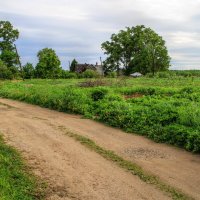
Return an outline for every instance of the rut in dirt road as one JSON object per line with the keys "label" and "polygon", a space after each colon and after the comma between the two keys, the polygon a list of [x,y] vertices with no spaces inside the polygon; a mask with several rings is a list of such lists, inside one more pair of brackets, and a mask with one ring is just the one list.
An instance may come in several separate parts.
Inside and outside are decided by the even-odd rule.
{"label": "rut in dirt road", "polygon": [[0,102],[15,107],[0,106],[0,115],[1,119],[0,126],[0,131],[4,132],[11,144],[23,151],[29,161],[33,158],[33,165],[36,163],[35,171],[40,175],[48,179],[51,183],[55,182],[55,191],[60,190],[55,198],[68,199],[74,199],[164,199],[168,198],[160,192],[156,190],[151,186],[144,183],[137,178],[124,171],[108,161],[81,146],[72,139],[64,135],[63,131],[53,128],[55,127],[62,126],[71,131],[90,138],[103,147],[114,151],[124,158],[137,163],[146,170],[155,174],[167,183],[179,188],[196,199],[200,199],[200,177],[198,176],[200,167],[200,156],[192,154],[180,149],[163,144],[157,144],[143,137],[124,133],[124,132],[87,119],[82,119],[76,115],[70,115],[10,100],[0,98]]}
{"label": "rut in dirt road", "polygon": [[[12,105],[11,102],[7,102],[10,106],[0,104],[0,130],[8,143],[20,150],[33,170],[33,172],[41,177],[49,183],[51,189],[47,196],[47,200],[67,200],[71,199],[86,200],[121,200],[164,199],[170,199],[160,191],[149,185],[141,181],[138,177],[134,176],[101,157],[101,156],[89,150],[71,138],[66,136],[63,132],[55,128],[53,124],[41,114],[42,109],[38,107],[34,107],[23,104],[28,107],[24,108],[17,105]],[[57,116],[52,115],[52,116],[46,113],[52,119]],[[5,100],[0,100],[0,102],[5,102]]]}

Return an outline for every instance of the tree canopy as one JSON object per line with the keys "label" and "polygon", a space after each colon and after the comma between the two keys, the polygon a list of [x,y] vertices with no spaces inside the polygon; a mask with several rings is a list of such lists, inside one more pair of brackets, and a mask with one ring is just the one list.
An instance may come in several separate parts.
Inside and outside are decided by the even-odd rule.
{"label": "tree canopy", "polygon": [[44,48],[38,52],[37,56],[39,60],[39,61],[36,66],[36,74],[38,78],[58,78],[60,76],[61,72],[62,69],[60,65],[61,63],[56,53],[53,49],[49,48]]}
{"label": "tree canopy", "polygon": [[117,34],[112,34],[111,41],[107,41],[102,44],[102,48],[107,56],[106,60],[104,62],[104,68],[106,72],[113,71],[118,71],[122,66],[124,69],[126,74],[130,74],[130,73],[138,71],[144,74],[150,72],[154,73],[158,71],[163,71],[169,68],[170,62],[170,58],[168,54],[168,51],[165,45],[165,41],[156,32],[149,28],[146,28],[143,24],[138,26],[129,28],[127,26],[126,30],[122,30]]}
{"label": "tree canopy", "polygon": [[78,63],[76,60],[77,59],[73,59],[70,66],[70,70],[71,72],[75,72],[76,66]]}
{"label": "tree canopy", "polygon": [[34,77],[35,73],[35,71],[33,65],[30,63],[26,63],[23,67],[23,75],[25,79],[29,79]]}
{"label": "tree canopy", "polygon": [[8,67],[12,67],[17,65],[18,64],[17,57],[14,46],[14,42],[18,39],[19,35],[19,31],[18,30],[13,28],[12,24],[8,21],[0,21],[0,58],[7,66]]}

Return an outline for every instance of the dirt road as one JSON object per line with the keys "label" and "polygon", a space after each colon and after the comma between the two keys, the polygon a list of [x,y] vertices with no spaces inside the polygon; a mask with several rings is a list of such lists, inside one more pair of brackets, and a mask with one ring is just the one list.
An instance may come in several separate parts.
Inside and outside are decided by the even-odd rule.
{"label": "dirt road", "polygon": [[196,199],[200,199],[200,178],[199,174],[200,166],[200,156],[192,154],[177,148],[162,144],[158,144],[151,141],[140,136],[127,134],[121,131],[90,120],[80,118],[79,116],[66,114],[15,101],[4,99],[0,99],[0,130],[4,135],[9,143],[19,149],[33,168],[34,172],[45,179],[50,183],[51,192],[46,199],[66,200],[70,199],[91,200],[113,200],[164,199],[169,199],[163,193],[157,190],[152,186],[145,183],[135,176],[131,175],[127,172],[93,152],[89,150],[77,142],[65,135],[64,132],[56,127],[63,126],[69,130],[88,137],[92,139],[101,146],[114,151],[119,155],[129,160],[136,162],[146,170],[158,175],[161,179],[179,188]]}

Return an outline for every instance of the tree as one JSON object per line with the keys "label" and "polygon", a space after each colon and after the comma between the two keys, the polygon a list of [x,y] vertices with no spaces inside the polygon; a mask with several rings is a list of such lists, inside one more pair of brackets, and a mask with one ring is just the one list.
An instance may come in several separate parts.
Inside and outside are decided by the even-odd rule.
{"label": "tree", "polygon": [[18,63],[16,54],[15,50],[14,45],[13,43],[17,40],[19,36],[19,32],[18,30],[13,28],[12,24],[8,21],[0,21],[0,58],[7,66],[8,67],[12,67],[17,65]]}
{"label": "tree", "polygon": [[104,61],[103,62],[103,70],[105,75],[107,75],[112,72],[118,71],[119,73],[119,63],[116,63],[115,58],[114,58],[111,56],[109,57]]}
{"label": "tree", "polygon": [[75,72],[76,67],[78,63],[74,58],[70,66],[70,70],[71,72]]}
{"label": "tree", "polygon": [[12,79],[13,77],[11,70],[10,70],[2,60],[0,60],[0,79]]}
{"label": "tree", "polygon": [[60,65],[61,63],[56,53],[53,49],[49,48],[44,48],[38,52],[37,56],[39,60],[38,64],[36,66],[36,74],[38,78],[59,78],[62,69]]}
{"label": "tree", "polygon": [[25,63],[27,64],[23,66],[23,75],[25,79],[30,79],[34,77],[35,70],[32,64],[30,63]]}
{"label": "tree", "polygon": [[139,25],[141,26],[131,27],[132,28],[127,27],[126,30],[122,30],[117,34],[113,34],[111,37],[111,41],[107,41],[102,44],[102,48],[108,56],[104,63],[106,64],[107,70],[111,69],[110,71],[114,70],[115,71],[119,71],[119,68],[122,67],[124,68],[126,74],[129,74],[133,72],[138,71],[144,74],[150,72],[154,73],[158,71],[162,71],[168,69],[170,64],[170,58],[168,54],[168,51],[165,45],[165,41],[156,33],[151,29],[147,28],[143,25]]}

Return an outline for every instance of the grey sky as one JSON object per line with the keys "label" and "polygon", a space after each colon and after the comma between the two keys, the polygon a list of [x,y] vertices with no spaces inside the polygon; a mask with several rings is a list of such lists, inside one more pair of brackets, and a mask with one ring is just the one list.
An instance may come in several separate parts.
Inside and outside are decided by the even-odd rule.
{"label": "grey sky", "polygon": [[169,50],[169,53],[172,58],[172,68],[187,69],[200,69],[200,0],[143,0],[50,0],[0,0],[0,20],[9,20],[20,32],[20,37],[17,43],[22,58],[23,64],[27,62],[37,63],[37,59],[36,55],[39,50],[45,47],[49,47],[55,49],[61,60],[63,68],[68,68],[68,62],[74,58],[80,62],[96,63],[103,54],[101,47],[101,43],[109,39],[111,34],[119,31],[127,26],[133,26],[142,24],[153,29],[161,35],[166,40],[166,44]]}

